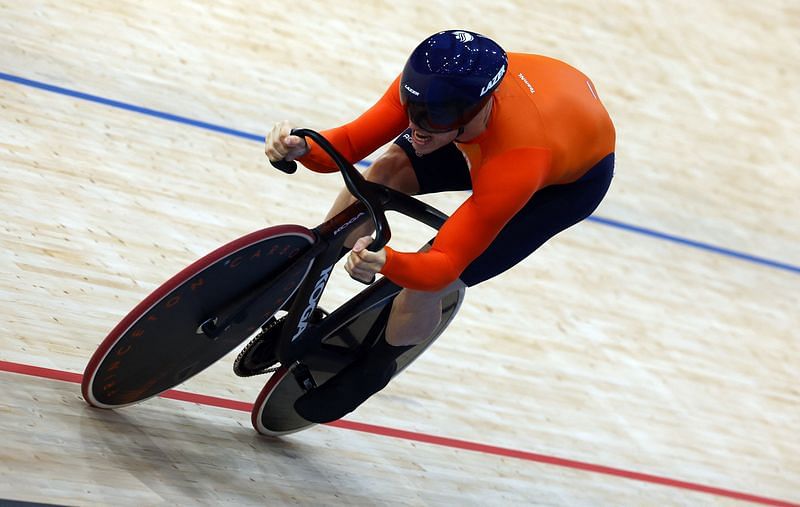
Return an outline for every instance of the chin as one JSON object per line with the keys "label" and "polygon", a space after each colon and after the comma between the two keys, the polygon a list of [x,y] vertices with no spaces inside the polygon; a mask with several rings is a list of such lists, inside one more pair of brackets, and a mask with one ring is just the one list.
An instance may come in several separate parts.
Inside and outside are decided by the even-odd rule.
{"label": "chin", "polygon": [[443,146],[437,143],[428,144],[423,146],[412,146],[417,156],[423,156],[431,153],[437,149]]}

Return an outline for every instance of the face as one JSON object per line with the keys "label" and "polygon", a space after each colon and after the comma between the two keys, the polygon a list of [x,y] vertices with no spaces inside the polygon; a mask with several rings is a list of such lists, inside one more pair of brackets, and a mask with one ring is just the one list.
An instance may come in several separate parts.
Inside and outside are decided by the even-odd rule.
{"label": "face", "polygon": [[455,140],[458,135],[458,130],[453,130],[441,133],[432,133],[426,131],[412,122],[409,123],[412,130],[411,140],[413,148],[418,156],[422,156],[430,153],[446,145]]}

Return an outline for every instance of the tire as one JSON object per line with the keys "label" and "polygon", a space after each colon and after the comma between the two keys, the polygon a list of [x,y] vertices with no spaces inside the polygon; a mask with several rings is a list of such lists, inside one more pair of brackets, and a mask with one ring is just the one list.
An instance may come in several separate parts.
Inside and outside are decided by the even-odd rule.
{"label": "tire", "polygon": [[[256,399],[251,414],[251,421],[254,428],[258,433],[268,436],[278,436],[285,435],[306,429],[314,425],[297,414],[294,409],[294,403],[304,392],[288,367],[281,366],[268,380]],[[323,339],[323,344],[356,340],[360,342],[366,338],[365,331],[385,326],[385,322],[375,322],[388,317],[387,305],[391,305],[397,293],[396,289],[387,297],[377,298],[373,304],[362,308],[351,318],[334,330]],[[461,289],[448,295],[443,299],[443,310],[441,322],[428,339],[402,354],[397,360],[398,366],[395,376],[407,367],[435,341],[454,318],[463,300],[465,291]],[[303,361],[308,367],[317,384],[322,384],[338,372],[330,368],[331,362],[316,361],[313,356]],[[386,285],[392,285],[384,278],[363,292],[371,294],[385,293]],[[340,364],[337,368],[342,369],[348,363]],[[335,317],[339,309],[330,316]]]}

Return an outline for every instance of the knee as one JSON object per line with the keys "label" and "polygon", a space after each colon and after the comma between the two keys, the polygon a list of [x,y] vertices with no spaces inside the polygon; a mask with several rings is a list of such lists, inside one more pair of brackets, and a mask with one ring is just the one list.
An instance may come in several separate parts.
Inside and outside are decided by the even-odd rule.
{"label": "knee", "polygon": [[394,346],[405,346],[417,344],[427,339],[439,323],[441,319],[441,300],[427,297],[416,297],[404,290],[398,295],[393,304],[386,332],[386,342]]}
{"label": "knee", "polygon": [[418,312],[435,306],[440,303],[441,299],[438,294],[428,292],[418,291],[407,289],[403,289],[396,297],[392,308],[393,312],[409,314],[419,313]]}

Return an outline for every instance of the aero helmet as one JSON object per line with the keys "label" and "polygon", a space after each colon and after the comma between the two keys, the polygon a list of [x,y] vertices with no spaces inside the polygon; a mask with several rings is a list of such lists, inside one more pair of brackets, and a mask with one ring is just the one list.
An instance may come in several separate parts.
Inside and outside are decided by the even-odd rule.
{"label": "aero helmet", "polygon": [[400,99],[411,121],[426,131],[434,133],[460,129],[473,118],[490,99],[491,95],[499,85],[507,69],[507,55],[499,45],[485,36],[465,30],[449,30],[437,33],[424,40],[411,54],[404,68],[400,82]]}

